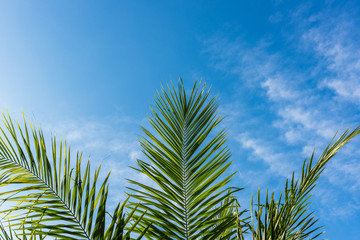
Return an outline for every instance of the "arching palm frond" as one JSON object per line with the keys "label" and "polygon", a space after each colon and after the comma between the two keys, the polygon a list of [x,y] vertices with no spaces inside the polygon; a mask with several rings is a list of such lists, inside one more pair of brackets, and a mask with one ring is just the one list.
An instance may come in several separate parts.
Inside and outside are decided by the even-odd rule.
{"label": "arching palm frond", "polygon": [[224,188],[229,182],[233,174],[226,177],[222,175],[230,165],[230,152],[224,145],[226,141],[226,132],[222,131],[212,136],[214,128],[221,122],[222,118],[217,115],[217,108],[216,97],[208,100],[210,91],[205,91],[205,85],[201,88],[196,82],[189,97],[180,78],[178,91],[168,85],[168,93],[163,87],[161,93],[155,98],[155,106],[152,110],[152,116],[148,118],[155,132],[153,133],[143,128],[146,137],[140,139],[143,152],[149,160],[149,162],[138,160],[138,171],[148,176],[156,187],[133,180],[128,180],[135,186],[129,188],[135,192],[134,197],[142,202],[139,208],[147,211],[145,219],[153,223],[146,237],[153,239],[215,239],[235,223],[235,216],[227,215],[220,219],[215,217],[222,212],[232,204],[232,200],[223,205],[219,204],[239,189],[234,188],[229,192]]}
{"label": "arching palm frond", "polygon": [[19,228],[19,235],[36,236],[44,235],[64,239],[130,239],[130,231],[125,230],[132,214],[126,215],[124,211],[125,202],[116,206],[111,216],[106,210],[106,205],[108,194],[108,180],[110,173],[107,174],[103,181],[99,182],[100,167],[92,174],[88,161],[84,171],[81,167],[82,156],[78,152],[75,163],[71,163],[70,147],[61,141],[58,145],[54,136],[52,139],[50,151],[46,146],[43,133],[40,128],[36,130],[31,124],[27,124],[25,118],[23,128],[18,122],[15,126],[10,116],[6,117],[3,113],[5,128],[0,128],[2,135],[0,139],[0,185],[1,189],[0,196],[4,202],[1,211],[11,223],[12,229]]}
{"label": "arching palm frond", "polygon": [[286,181],[284,190],[277,201],[272,193],[270,197],[267,191],[264,204],[260,198],[260,189],[257,195],[257,205],[254,210],[253,198],[251,199],[252,213],[252,220],[250,227],[252,235],[252,239],[257,240],[268,240],[273,239],[292,240],[315,239],[325,232],[318,231],[322,228],[315,225],[318,220],[313,216],[313,212],[308,212],[309,208],[311,193],[315,186],[320,175],[324,170],[326,165],[333,156],[354,137],[360,133],[360,126],[355,129],[351,133],[349,129],[346,131],[333,143],[334,138],[327,146],[317,162],[313,165],[314,152],[309,159],[305,159],[303,165],[300,179],[295,179],[294,174],[291,179]]}

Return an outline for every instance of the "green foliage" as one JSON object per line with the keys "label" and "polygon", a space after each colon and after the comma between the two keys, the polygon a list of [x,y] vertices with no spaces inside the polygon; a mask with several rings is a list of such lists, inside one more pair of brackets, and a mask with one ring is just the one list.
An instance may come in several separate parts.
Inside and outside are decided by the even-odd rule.
{"label": "green foliage", "polygon": [[[128,224],[133,213],[125,217],[124,208],[127,200],[122,204],[117,205],[112,215],[108,214],[106,210],[106,205],[108,193],[108,180],[110,173],[108,173],[103,181],[98,182],[100,167],[94,171],[94,175],[92,177],[89,161],[83,171],[81,167],[82,156],[78,153],[73,167],[71,166],[70,147],[61,141],[57,146],[56,137],[52,138],[50,151],[46,148],[45,140],[41,129],[36,130],[30,123],[30,131],[25,120],[22,128],[18,122],[15,127],[11,118],[4,115],[4,121],[5,129],[1,128],[2,136],[0,136],[0,185],[2,189],[0,196],[10,207],[0,210],[11,223],[11,229],[22,229],[16,235],[35,236],[44,235],[64,239],[129,239],[130,231],[125,230],[126,225]],[[105,220],[111,220],[107,224]]]}
{"label": "green foliage", "polygon": [[232,225],[223,231],[222,232],[216,239],[219,240],[230,240],[235,238],[236,239],[244,239],[244,234],[248,232],[247,231],[248,223],[247,224],[248,217],[244,217],[244,214],[248,211],[246,210],[241,210],[240,212],[240,205],[234,195],[230,195],[222,201],[221,206],[225,205],[230,207],[228,207],[223,209],[223,211],[219,212],[217,216],[214,217],[220,220],[216,225],[218,225],[222,224],[222,223],[221,219],[235,217],[235,220]]}
{"label": "green foliage", "polygon": [[216,114],[217,107],[216,98],[208,99],[210,91],[205,91],[205,84],[201,89],[196,82],[189,97],[187,95],[181,79],[177,91],[173,87],[168,86],[169,93],[162,87],[162,93],[155,98],[155,106],[152,110],[152,115],[149,120],[157,136],[146,129],[142,128],[146,136],[140,140],[143,152],[150,162],[138,160],[138,166],[136,170],[146,175],[157,186],[146,185],[137,181],[128,180],[138,188],[129,188],[135,192],[134,197],[143,203],[138,208],[147,211],[144,219],[152,223],[150,230],[146,235],[148,238],[163,239],[215,239],[232,226],[235,220],[235,216],[226,214],[219,218],[219,213],[224,212],[232,204],[233,200],[221,205],[219,204],[239,189],[235,188],[229,191],[225,187],[229,182],[233,174],[221,179],[222,175],[231,164],[228,160],[231,156],[228,148],[224,146],[226,139],[226,134],[224,130],[211,136],[212,131],[223,119]]}
{"label": "green foliage", "polygon": [[138,160],[137,171],[147,176],[149,180],[146,184],[135,180],[130,180],[133,200],[129,202],[129,196],[122,204],[118,204],[111,215],[107,210],[109,172],[101,181],[100,167],[91,172],[89,160],[83,167],[81,154],[77,153],[75,161],[71,161],[70,148],[65,142],[58,142],[52,136],[50,150],[46,145],[42,129],[36,129],[24,119],[24,124],[14,123],[10,116],[4,115],[3,123],[5,127],[0,128],[0,191],[2,223],[10,223],[5,227],[0,224],[0,239],[100,239],[140,239],[144,236],[148,239],[167,239],[244,240],[249,233],[254,240],[297,240],[318,238],[322,233],[313,212],[309,212],[311,193],[330,159],[346,144],[354,137],[360,133],[360,126],[353,131],[347,130],[335,142],[335,136],[314,165],[314,154],[304,161],[300,178],[296,179],[294,174],[285,184],[283,192],[275,200],[275,193],[267,191],[263,201],[259,189],[256,202],[251,197],[250,212],[241,208],[234,194],[242,188],[228,187],[233,174],[224,175],[230,164],[230,152],[226,145],[226,131],[214,132],[222,119],[217,114],[217,98],[209,98],[210,91],[196,82],[188,96],[180,79],[177,91],[172,84],[157,94],[149,121],[153,128],[153,132],[143,128],[145,136],[139,140],[146,160]]}
{"label": "green foliage", "polygon": [[316,181],[324,170],[327,163],[338,151],[354,137],[360,133],[360,126],[351,132],[348,128],[332,145],[335,136],[327,146],[317,162],[313,165],[314,152],[309,159],[305,159],[303,165],[300,179],[295,179],[294,172],[290,181],[286,181],[284,190],[277,201],[274,198],[274,193],[269,197],[267,190],[264,204],[260,201],[260,188],[257,195],[257,206],[254,210],[253,197],[251,200],[251,223],[250,227],[252,235],[252,239],[260,240],[275,239],[290,239],[294,240],[315,239],[325,232],[319,232],[321,227],[316,227],[315,224],[318,220],[313,216],[313,212],[309,212],[308,209],[310,203],[311,192],[316,185]]}

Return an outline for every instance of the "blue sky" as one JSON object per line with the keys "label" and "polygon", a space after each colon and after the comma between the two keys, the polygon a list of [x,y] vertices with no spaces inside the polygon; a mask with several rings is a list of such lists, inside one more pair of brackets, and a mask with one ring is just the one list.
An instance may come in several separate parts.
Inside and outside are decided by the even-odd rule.
{"label": "blue sky", "polygon": [[[28,118],[42,126],[49,135],[54,131],[58,137],[66,138],[73,148],[83,150],[86,157],[90,156],[94,165],[103,164],[104,172],[112,168],[111,192],[113,201],[124,199],[125,179],[136,175],[126,166],[134,166],[136,157],[141,157],[137,140],[141,133],[139,125],[147,126],[146,117],[155,94],[162,84],[177,80],[180,74],[187,88],[191,88],[196,78],[211,84],[213,95],[218,94],[220,101],[220,113],[226,117],[222,124],[229,132],[229,145],[233,154],[232,171],[238,171],[233,180],[233,185],[247,188],[239,194],[240,202],[248,209],[251,195],[259,187],[280,191],[286,179],[292,171],[299,171],[302,161],[316,148],[318,155],[335,133],[360,124],[360,1],[275,1],[159,1],[155,3],[148,1],[110,1],[103,3],[92,1],[1,1],[0,9],[0,111],[8,110],[13,116],[20,117],[22,109]],[[315,191],[312,208],[327,232],[323,238],[336,239],[360,239],[360,160],[359,139],[355,139],[332,160],[323,174]]]}

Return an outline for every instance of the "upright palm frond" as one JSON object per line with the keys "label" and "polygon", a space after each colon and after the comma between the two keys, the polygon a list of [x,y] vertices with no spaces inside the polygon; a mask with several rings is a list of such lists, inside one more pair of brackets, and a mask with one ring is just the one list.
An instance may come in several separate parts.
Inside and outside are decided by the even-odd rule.
{"label": "upright palm frond", "polygon": [[240,205],[235,196],[231,195],[222,201],[221,206],[225,205],[230,207],[224,208],[223,212],[219,212],[215,218],[217,218],[221,221],[218,221],[214,228],[218,225],[222,224],[222,219],[230,218],[235,216],[237,218],[236,219],[233,225],[229,226],[228,229],[224,229],[224,231],[215,239],[220,240],[230,240],[234,239],[239,240],[243,240],[244,238],[244,234],[247,233],[247,221],[249,217],[244,217],[244,214],[248,211],[246,210],[240,210]]}
{"label": "upright palm frond", "polygon": [[1,189],[0,196],[8,207],[2,207],[1,211],[11,223],[12,228],[19,227],[20,235],[35,236],[45,235],[62,239],[130,239],[130,231],[125,230],[126,225],[130,222],[131,213],[127,216],[124,211],[125,202],[116,206],[111,216],[106,210],[106,205],[108,193],[108,180],[110,173],[106,175],[103,181],[99,182],[100,166],[92,176],[89,161],[83,171],[81,167],[82,156],[78,152],[75,163],[70,162],[70,147],[61,141],[57,144],[55,137],[52,138],[50,151],[46,146],[44,136],[41,129],[36,130],[30,123],[30,131],[25,119],[23,127],[17,122],[15,127],[11,117],[3,114],[5,127],[0,129],[2,133],[0,137],[0,185]]}
{"label": "upright palm frond", "polygon": [[[250,227],[252,234],[252,239],[257,240],[268,240],[273,239],[292,240],[315,239],[325,232],[319,232],[320,228],[315,225],[318,220],[313,216],[313,212],[308,211],[310,202],[311,192],[317,184],[317,180],[328,162],[338,151],[354,137],[360,133],[360,126],[355,129],[351,133],[349,129],[342,134],[337,141],[332,144],[334,138],[327,146],[317,162],[313,165],[314,152],[309,159],[305,159],[302,169],[301,178],[296,180],[293,173],[291,181],[286,181],[284,190],[277,201],[272,193],[270,197],[267,191],[264,204],[261,202],[259,189],[257,196],[257,205],[256,209],[252,209],[252,221]],[[254,208],[253,200],[252,198],[251,203],[252,208]]]}
{"label": "upright palm frond", "polygon": [[236,216],[227,215],[220,219],[215,217],[230,206],[233,200],[221,205],[222,201],[239,189],[228,190],[224,188],[229,182],[233,174],[226,177],[222,175],[230,165],[230,152],[224,145],[226,141],[226,134],[224,130],[212,136],[213,129],[221,122],[222,118],[217,115],[217,108],[216,97],[208,100],[210,92],[205,90],[205,85],[199,89],[200,84],[195,83],[190,96],[187,96],[183,83],[180,78],[177,92],[173,86],[168,86],[168,92],[162,87],[162,93],[155,97],[155,106],[152,110],[152,114],[149,121],[154,129],[155,134],[143,128],[146,137],[140,139],[140,143],[144,153],[149,162],[138,160],[138,171],[148,176],[156,187],[133,180],[128,180],[135,186],[129,188],[135,192],[134,197],[142,202],[139,208],[147,211],[145,219],[152,223],[150,230],[146,236],[152,239],[215,239],[219,236],[234,223]]}

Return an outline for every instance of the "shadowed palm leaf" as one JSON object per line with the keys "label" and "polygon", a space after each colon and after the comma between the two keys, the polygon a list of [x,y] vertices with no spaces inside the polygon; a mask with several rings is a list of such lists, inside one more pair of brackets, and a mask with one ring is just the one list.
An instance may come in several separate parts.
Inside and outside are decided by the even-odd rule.
{"label": "shadowed palm leaf", "polygon": [[[221,235],[220,235],[215,239],[220,240],[226,240],[237,239],[241,240],[244,239],[244,234],[247,233],[247,225],[248,227],[247,221],[249,217],[247,218],[246,219],[243,215],[248,211],[246,210],[241,210],[240,212],[240,205],[237,200],[234,196],[230,196],[222,201],[221,205],[226,205],[230,207],[224,209],[223,211],[218,213],[219,214],[215,217],[220,220],[216,225],[222,224],[221,219],[226,219],[226,217],[236,216],[236,219],[233,225],[229,226],[228,229],[224,229],[224,230]],[[230,201],[231,203],[232,204],[228,205]]]}
{"label": "shadowed palm leaf", "polygon": [[[4,116],[5,129],[1,128],[2,136],[0,136],[0,185],[2,189],[0,196],[8,206],[1,209],[1,213],[6,214],[7,219],[11,221],[11,227],[22,229],[16,234],[35,235],[46,235],[63,239],[130,239],[130,231],[125,230],[133,213],[125,216],[124,209],[126,201],[121,205],[117,205],[111,216],[106,210],[106,205],[108,193],[108,183],[109,173],[102,182],[98,183],[100,167],[96,170],[92,176],[89,162],[87,163],[84,172],[81,168],[81,154],[77,154],[75,163],[70,163],[70,148],[61,142],[58,146],[53,136],[50,152],[46,147],[42,129],[35,130],[30,123],[30,132],[25,120],[22,128],[18,122],[16,129],[11,118]],[[137,223],[132,226],[135,227]]]}
{"label": "shadowed palm leaf", "polygon": [[183,84],[180,78],[178,92],[173,87],[168,87],[169,93],[162,89],[162,93],[155,98],[155,106],[152,110],[152,115],[149,120],[156,133],[151,132],[143,128],[146,137],[140,139],[143,152],[149,160],[149,162],[138,160],[138,171],[149,177],[156,187],[133,180],[129,180],[135,187],[129,188],[135,192],[134,197],[142,202],[139,208],[147,211],[144,219],[152,223],[151,230],[145,235],[149,238],[162,239],[215,239],[224,231],[234,224],[236,216],[230,215],[225,215],[220,219],[216,217],[233,203],[233,199],[222,205],[222,201],[239,189],[233,189],[229,191],[223,187],[230,182],[232,175],[223,178],[222,175],[231,163],[227,160],[231,157],[228,148],[224,146],[226,139],[226,133],[222,131],[211,137],[212,131],[222,120],[217,114],[216,98],[208,99],[210,91],[205,91],[205,84],[201,89],[196,82],[189,97],[186,93]]}

